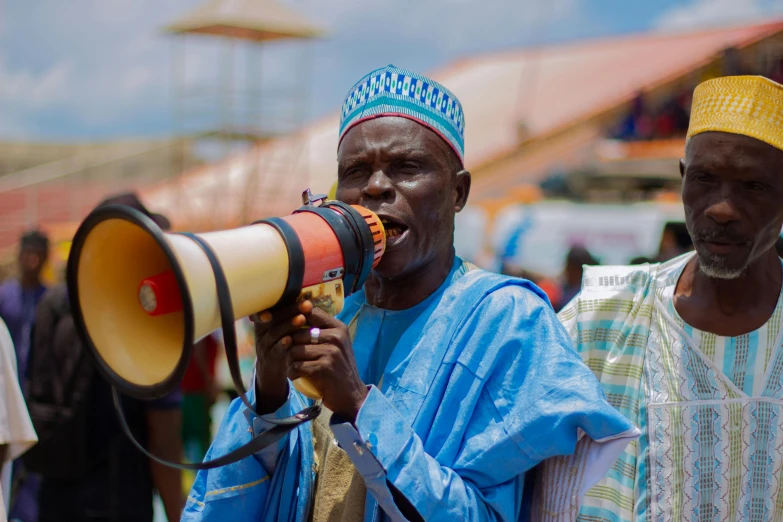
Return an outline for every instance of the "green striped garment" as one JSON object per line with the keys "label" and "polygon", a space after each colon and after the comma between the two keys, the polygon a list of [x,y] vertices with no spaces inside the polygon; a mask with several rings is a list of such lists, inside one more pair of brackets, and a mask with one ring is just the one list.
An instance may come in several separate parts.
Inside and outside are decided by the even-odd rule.
{"label": "green striped garment", "polygon": [[578,521],[754,521],[783,520],[783,471],[783,339],[783,293],[769,322],[754,332],[731,338],[698,331],[682,321],[673,306],[673,293],[679,276],[693,254],[687,254],[663,264],[622,267],[587,267],[581,293],[559,315],[581,356],[601,382],[609,401],[643,431],[640,439],[631,442],[605,478],[585,494]]}

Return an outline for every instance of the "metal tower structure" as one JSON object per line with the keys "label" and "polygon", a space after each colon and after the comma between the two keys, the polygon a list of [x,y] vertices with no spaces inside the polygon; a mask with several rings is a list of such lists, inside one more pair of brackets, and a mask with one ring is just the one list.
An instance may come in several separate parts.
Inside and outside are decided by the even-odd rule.
{"label": "metal tower structure", "polygon": [[[260,143],[297,131],[304,123],[310,103],[311,40],[325,36],[325,30],[276,0],[209,0],[162,29],[176,38],[172,60],[172,121],[175,135],[181,138],[181,153],[188,147],[216,162],[242,154],[252,165],[244,164],[244,170],[250,169],[254,173],[238,182],[233,169],[226,168],[226,184],[215,189],[212,212],[219,213],[227,198],[236,206],[236,196],[228,198],[228,191],[238,192],[231,180],[244,184],[240,191],[247,196],[233,212],[244,220],[251,219],[252,199],[259,184],[281,188],[289,177],[286,167],[307,151],[291,149],[273,158],[262,157],[257,152]],[[275,176],[280,183],[264,183],[266,176]],[[217,227],[221,220],[216,218]]]}

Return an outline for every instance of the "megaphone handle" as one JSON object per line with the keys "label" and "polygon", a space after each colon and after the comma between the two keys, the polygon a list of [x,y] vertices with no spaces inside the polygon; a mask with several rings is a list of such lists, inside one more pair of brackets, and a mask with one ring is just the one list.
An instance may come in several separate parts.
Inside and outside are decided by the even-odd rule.
{"label": "megaphone handle", "polygon": [[161,464],[178,469],[195,471],[215,468],[236,462],[253,454],[273,444],[303,423],[313,420],[320,414],[320,406],[313,406],[305,409],[294,416],[283,419],[277,419],[275,426],[253,438],[247,443],[223,456],[199,463],[172,462],[161,458],[151,453],[135,438],[128,425],[123,410],[119,393],[116,388],[112,385],[112,396],[122,430],[136,448],[149,458]]}
{"label": "megaphone handle", "polygon": [[[305,300],[309,300],[313,305],[313,307],[318,308],[330,315],[334,317],[342,310],[344,299],[344,283],[342,279],[337,279],[317,284],[303,289],[296,300],[299,303]],[[302,377],[293,380],[293,387],[302,394],[311,399],[319,402],[322,398],[320,393],[314,385],[306,378]],[[310,326],[304,326],[302,330],[310,330]]]}

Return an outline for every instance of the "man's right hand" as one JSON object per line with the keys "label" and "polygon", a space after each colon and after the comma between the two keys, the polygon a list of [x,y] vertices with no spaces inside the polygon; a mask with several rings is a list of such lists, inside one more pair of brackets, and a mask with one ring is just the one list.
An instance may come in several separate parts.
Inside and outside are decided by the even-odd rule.
{"label": "man's right hand", "polygon": [[310,313],[313,305],[308,301],[302,303],[256,313],[250,316],[255,328],[255,337],[257,358],[256,375],[256,409],[259,414],[265,414],[272,413],[286,402],[288,395],[288,382],[287,378],[288,360],[288,350],[292,343],[291,335],[305,326],[306,320],[303,314]]}

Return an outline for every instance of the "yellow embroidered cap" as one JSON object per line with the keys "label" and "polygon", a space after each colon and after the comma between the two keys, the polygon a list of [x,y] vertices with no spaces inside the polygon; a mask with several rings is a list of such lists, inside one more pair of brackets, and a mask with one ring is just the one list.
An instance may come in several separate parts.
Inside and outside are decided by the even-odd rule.
{"label": "yellow embroidered cap", "polygon": [[693,97],[690,120],[686,141],[698,134],[711,131],[732,133],[753,137],[783,151],[783,86],[766,78],[759,76],[729,76],[709,80],[696,87]]}

